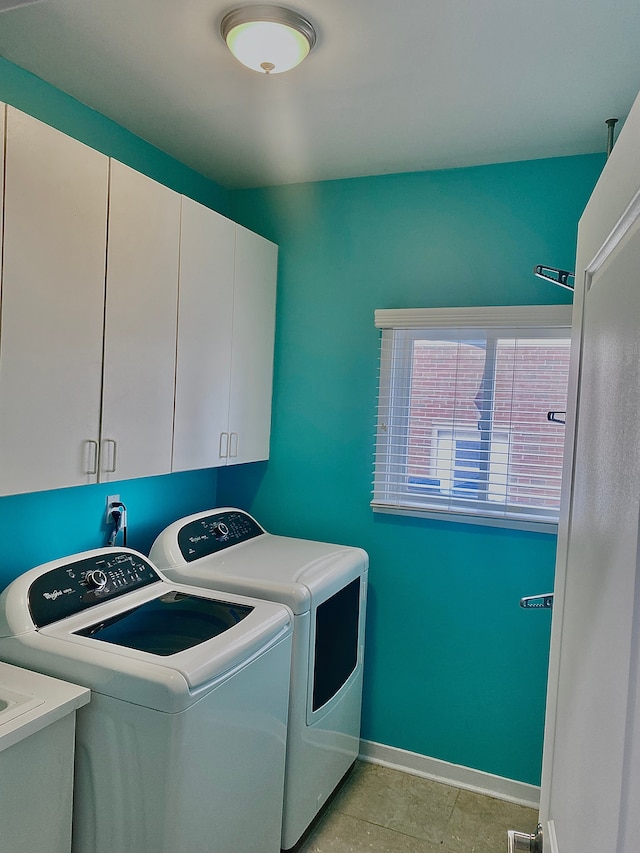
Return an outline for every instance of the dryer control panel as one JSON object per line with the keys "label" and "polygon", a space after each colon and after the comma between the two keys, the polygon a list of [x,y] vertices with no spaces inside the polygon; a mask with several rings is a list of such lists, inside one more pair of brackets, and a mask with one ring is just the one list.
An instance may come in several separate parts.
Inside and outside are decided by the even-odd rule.
{"label": "dryer control panel", "polygon": [[30,613],[36,627],[43,627],[102,602],[160,580],[159,576],[153,566],[139,554],[109,549],[102,553],[54,568],[34,580],[29,589],[28,602]]}
{"label": "dryer control panel", "polygon": [[236,510],[230,510],[212,514],[192,521],[181,528],[178,534],[178,545],[182,555],[186,562],[190,562],[205,557],[229,547],[251,539],[264,533],[263,529],[246,513]]}

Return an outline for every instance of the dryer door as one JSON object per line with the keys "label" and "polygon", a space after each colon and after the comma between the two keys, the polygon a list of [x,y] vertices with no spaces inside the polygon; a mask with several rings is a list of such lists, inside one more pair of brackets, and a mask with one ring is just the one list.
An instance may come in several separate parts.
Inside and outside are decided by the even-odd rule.
{"label": "dryer door", "polygon": [[336,593],[312,609],[312,671],[310,704],[308,708],[308,722],[310,723],[319,716],[318,712],[326,708],[347,682],[355,671],[359,662],[361,614],[361,592],[362,578],[358,576]]}

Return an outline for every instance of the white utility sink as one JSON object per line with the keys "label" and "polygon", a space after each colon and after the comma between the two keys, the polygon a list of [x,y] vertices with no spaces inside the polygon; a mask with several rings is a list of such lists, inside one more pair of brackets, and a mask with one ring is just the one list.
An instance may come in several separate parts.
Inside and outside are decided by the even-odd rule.
{"label": "white utility sink", "polygon": [[0,828],[0,853],[70,853],[75,735],[75,711],[90,700],[90,690],[43,675],[0,662]]}
{"label": "white utility sink", "polygon": [[0,683],[0,728],[8,722],[40,705],[44,704],[45,699],[15,692],[6,688],[4,684]]}

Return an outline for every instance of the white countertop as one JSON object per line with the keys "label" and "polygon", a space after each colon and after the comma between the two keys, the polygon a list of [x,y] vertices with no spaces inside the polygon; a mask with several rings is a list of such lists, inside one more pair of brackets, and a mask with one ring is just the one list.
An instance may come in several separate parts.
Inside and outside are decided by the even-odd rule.
{"label": "white countertop", "polygon": [[0,752],[6,749],[88,703],[90,699],[90,690],[58,679],[0,662]]}

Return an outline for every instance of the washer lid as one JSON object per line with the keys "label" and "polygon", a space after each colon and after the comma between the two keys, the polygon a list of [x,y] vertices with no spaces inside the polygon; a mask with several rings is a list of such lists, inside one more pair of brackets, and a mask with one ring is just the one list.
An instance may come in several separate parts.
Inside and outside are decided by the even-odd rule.
{"label": "washer lid", "polygon": [[123,611],[73,632],[77,636],[90,637],[97,640],[163,657],[176,654],[196,646],[228,631],[248,616],[254,609],[252,605],[227,602],[179,591],[173,589],[124,612]]}

